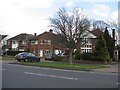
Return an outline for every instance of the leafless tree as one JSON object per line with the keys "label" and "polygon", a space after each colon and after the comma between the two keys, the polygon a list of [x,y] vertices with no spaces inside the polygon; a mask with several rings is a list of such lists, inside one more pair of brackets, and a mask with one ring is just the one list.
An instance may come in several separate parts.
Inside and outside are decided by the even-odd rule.
{"label": "leafless tree", "polygon": [[108,24],[101,20],[95,20],[97,21],[93,21],[92,25],[93,23],[93,29],[100,29],[101,31],[105,30],[105,27],[108,27]]}
{"label": "leafless tree", "polygon": [[118,33],[117,37],[118,41],[117,39],[119,47],[120,45],[120,23],[118,19],[118,22],[113,20],[111,21],[109,21],[109,26],[110,26],[115,29],[116,29],[117,34]]}
{"label": "leafless tree", "polygon": [[65,47],[69,49],[69,62],[71,65],[73,61],[72,58],[72,54],[74,50],[76,47],[76,45],[80,45],[81,39],[84,36],[82,35],[86,29],[87,31],[90,25],[90,21],[82,12],[81,13],[79,9],[72,9],[74,10],[69,12],[64,8],[61,9],[59,9],[59,11],[55,14],[57,14],[54,18],[50,18],[52,28],[53,27],[54,27],[54,31],[60,36],[57,39],[59,42],[60,43],[65,46]]}

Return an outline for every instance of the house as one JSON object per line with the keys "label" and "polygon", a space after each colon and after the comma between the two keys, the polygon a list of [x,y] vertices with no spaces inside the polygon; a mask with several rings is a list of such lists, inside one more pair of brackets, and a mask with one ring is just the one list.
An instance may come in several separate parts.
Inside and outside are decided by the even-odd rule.
{"label": "house", "polygon": [[34,37],[36,37],[34,35],[25,33],[21,33],[21,34],[15,36],[7,40],[8,44],[8,46],[9,50],[16,51],[29,51],[29,40]]}
{"label": "house", "polygon": [[49,32],[45,32],[35,37],[30,40],[30,52],[34,53],[36,55],[42,57],[46,57],[44,56],[48,53],[55,53],[56,54],[64,52],[64,49],[59,47],[55,44],[54,40],[53,40],[56,36],[51,29],[50,31],[49,29]]}
{"label": "house", "polygon": [[0,51],[0,55],[1,55],[5,52],[7,51],[7,41],[9,38],[9,36],[7,35],[1,35],[0,33],[0,47],[1,47]]}
{"label": "house", "polygon": [[[54,37],[55,39],[58,35],[53,33],[52,29],[51,31],[50,29],[49,32],[45,32],[35,37],[30,40],[30,52],[34,53],[36,55],[42,57],[46,57],[44,56],[48,53],[56,53],[54,54],[65,53],[67,50],[67,48],[63,48],[59,46],[58,45],[54,40]],[[81,49],[81,53],[91,53],[95,51],[95,47],[98,36],[101,36],[96,34],[99,34],[97,33],[101,34],[101,31],[100,30],[88,31],[87,30],[83,33],[86,34],[84,37],[80,47]]]}
{"label": "house", "polygon": [[[80,48],[81,51],[79,52],[84,53],[91,53],[95,51],[95,48],[97,41],[98,38],[102,33],[103,32],[98,29],[96,29],[92,31],[85,30],[85,32],[83,34],[82,41],[80,47]],[[79,47],[78,45],[77,48]]]}

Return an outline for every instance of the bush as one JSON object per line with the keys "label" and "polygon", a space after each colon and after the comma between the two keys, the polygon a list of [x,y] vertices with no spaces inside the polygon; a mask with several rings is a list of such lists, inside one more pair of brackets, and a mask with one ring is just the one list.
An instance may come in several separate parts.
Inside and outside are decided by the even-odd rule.
{"label": "bush", "polygon": [[110,62],[110,59],[106,57],[96,56],[94,55],[92,59],[92,60],[101,62],[106,63]]}
{"label": "bush", "polygon": [[[14,56],[19,53],[23,52],[23,51],[7,51],[7,55],[12,56]],[[29,51],[25,51],[24,52],[28,52]]]}
{"label": "bush", "polygon": [[56,61],[62,61],[64,58],[64,56],[57,56],[53,58],[55,62]]}
{"label": "bush", "polygon": [[93,53],[82,53],[81,55],[81,59],[84,60],[92,60],[93,55],[91,54]]}
{"label": "bush", "polygon": [[75,60],[80,60],[80,52],[76,51],[74,55],[76,56],[74,56]]}

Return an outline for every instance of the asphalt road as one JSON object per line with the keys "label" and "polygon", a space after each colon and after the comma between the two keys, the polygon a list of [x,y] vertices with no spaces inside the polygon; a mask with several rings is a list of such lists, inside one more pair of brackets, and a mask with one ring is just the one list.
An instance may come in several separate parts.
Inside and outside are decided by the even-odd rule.
{"label": "asphalt road", "polygon": [[2,88],[118,88],[119,83],[118,82],[118,75],[114,73],[103,73],[93,72],[79,71],[67,70],[55,69],[39,67],[28,66],[18,65],[9,64],[3,63],[2,68]]}

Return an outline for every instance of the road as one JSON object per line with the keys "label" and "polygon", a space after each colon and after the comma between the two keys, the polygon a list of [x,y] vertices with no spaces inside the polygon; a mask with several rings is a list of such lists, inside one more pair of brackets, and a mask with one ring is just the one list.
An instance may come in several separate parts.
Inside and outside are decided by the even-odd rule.
{"label": "road", "polygon": [[118,75],[114,73],[102,73],[96,72],[78,71],[69,70],[55,69],[39,67],[27,66],[11,64],[3,63],[2,66],[2,87],[5,88],[118,88],[119,83],[118,82]]}

